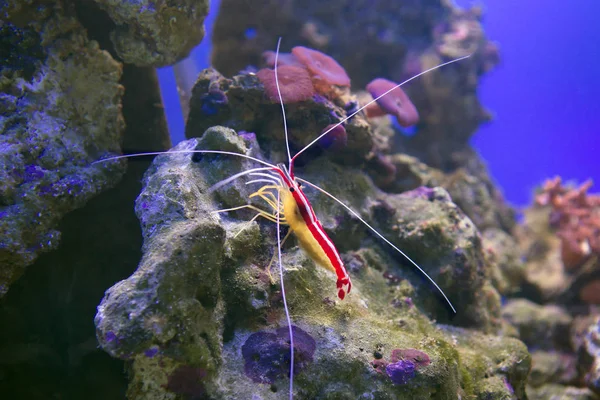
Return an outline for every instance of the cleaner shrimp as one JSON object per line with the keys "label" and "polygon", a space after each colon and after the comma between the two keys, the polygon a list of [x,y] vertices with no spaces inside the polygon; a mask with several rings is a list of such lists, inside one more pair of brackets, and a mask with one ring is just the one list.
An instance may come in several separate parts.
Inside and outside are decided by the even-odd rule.
{"label": "cleaner shrimp", "polygon": [[[249,196],[261,198],[273,211],[267,211],[250,204],[214,211],[220,213],[246,208],[258,212],[252,220],[260,216],[276,224],[277,246],[277,258],[279,269],[281,291],[290,341],[289,400],[293,400],[294,364],[294,339],[291,320],[285,290],[281,247],[291,232],[296,237],[300,246],[316,264],[335,273],[337,277],[336,286],[338,297],[342,300],[351,292],[352,282],[337,248],[322,226],[302,188],[303,184],[319,192],[333,200],[362,223],[373,233],[394,250],[401,255],[431,283],[442,296],[452,312],[456,314],[456,309],[440,287],[415,261],[381,234],[355,211],[333,195],[315,184],[294,175],[294,163],[298,156],[313,146],[322,138],[370,105],[407,83],[427,73],[469,57],[470,55],[451,60],[428,69],[398,84],[354,111],[349,115],[330,127],[292,156],[290,149],[285,108],[278,79],[277,68],[280,51],[281,38],[279,38],[275,55],[274,71],[276,84],[283,120],[284,135],[288,162],[287,166],[281,163],[276,165],[254,157],[239,153],[215,150],[191,150],[150,152],[110,157],[93,162],[100,163],[119,159],[154,155],[191,153],[216,154],[239,157],[253,161],[264,166],[243,171],[217,183],[210,188],[208,192],[212,192],[243,176],[257,177],[245,183],[263,183],[264,185]],[[281,239],[281,225],[287,225],[290,230],[285,237]]]}

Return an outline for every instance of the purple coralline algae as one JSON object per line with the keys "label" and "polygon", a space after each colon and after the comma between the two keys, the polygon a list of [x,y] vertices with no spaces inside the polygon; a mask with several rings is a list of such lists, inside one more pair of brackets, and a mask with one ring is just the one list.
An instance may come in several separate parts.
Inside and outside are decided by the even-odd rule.
{"label": "purple coralline algae", "polygon": [[389,363],[386,359],[376,359],[371,362],[371,364],[376,371],[383,375],[387,375],[395,385],[403,385],[407,383],[413,378],[415,377],[417,370],[430,364],[430,357],[425,353],[415,349],[394,349],[391,354]]}
{"label": "purple coralline algae", "polygon": [[386,372],[394,384],[399,385],[405,384],[415,376],[416,367],[414,363],[410,361],[401,360],[394,363],[388,364],[386,367]]}
{"label": "purple coralline algae", "polygon": [[212,116],[218,113],[221,108],[227,104],[227,98],[224,93],[220,90],[216,89],[212,89],[206,94],[201,98],[201,109],[204,114]]}
{"label": "purple coralline algae", "polygon": [[[242,354],[245,361],[244,370],[246,375],[255,382],[260,383],[272,383],[276,380],[289,374],[290,362],[290,351],[289,332],[287,327],[277,329],[275,333],[263,332],[256,332],[249,336],[242,347]],[[294,347],[295,354],[294,359],[294,371],[299,372],[312,362],[313,357],[316,347],[316,342],[307,332],[293,325]]]}
{"label": "purple coralline algae", "polygon": [[[345,129],[343,125],[338,125],[320,139],[318,143],[322,148],[334,151],[342,148],[346,146],[347,142],[347,134]],[[323,131],[324,132],[330,129],[335,126],[332,124],[326,127]]]}

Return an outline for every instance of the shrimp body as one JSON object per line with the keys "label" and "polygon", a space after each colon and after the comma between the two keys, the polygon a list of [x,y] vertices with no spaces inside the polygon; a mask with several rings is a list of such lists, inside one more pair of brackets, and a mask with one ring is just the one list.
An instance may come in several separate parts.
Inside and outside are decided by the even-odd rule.
{"label": "shrimp body", "polygon": [[[333,242],[326,233],[316,215],[308,199],[296,182],[289,180],[290,184],[288,188],[284,188],[280,191],[283,205],[283,213],[286,221],[292,231],[296,237],[302,249],[319,265],[337,274],[337,281],[338,297],[343,300],[346,294],[350,292],[351,288],[351,281],[338,251]],[[287,179],[283,180],[288,185]]]}

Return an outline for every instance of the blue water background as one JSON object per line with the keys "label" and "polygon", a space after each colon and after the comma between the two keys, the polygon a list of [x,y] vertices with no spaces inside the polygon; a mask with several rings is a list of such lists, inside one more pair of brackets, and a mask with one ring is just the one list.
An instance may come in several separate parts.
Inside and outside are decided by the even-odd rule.
{"label": "blue water background", "polygon": [[[485,11],[484,27],[489,38],[500,45],[502,64],[482,79],[479,98],[486,107],[495,114],[495,120],[481,127],[471,140],[488,164],[493,177],[502,188],[508,201],[516,205],[524,205],[530,202],[533,189],[545,179],[557,175],[580,182],[591,177],[598,184],[592,191],[600,192],[600,57],[600,0],[576,0],[569,2],[554,0],[495,0],[474,2],[470,0],[455,0],[461,8],[474,4],[482,4]],[[161,68],[159,74],[167,116],[174,144],[184,139],[184,126],[172,68]],[[206,19],[207,37],[192,54],[200,70],[209,66],[210,50],[210,36],[219,1],[212,0],[210,16]]]}

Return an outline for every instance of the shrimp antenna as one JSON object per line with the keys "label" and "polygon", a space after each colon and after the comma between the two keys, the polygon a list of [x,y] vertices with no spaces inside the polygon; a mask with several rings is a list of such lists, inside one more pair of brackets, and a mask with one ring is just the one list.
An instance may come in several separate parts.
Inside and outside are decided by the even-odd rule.
{"label": "shrimp antenna", "polygon": [[258,167],[260,168],[255,168],[243,171],[239,173],[229,177],[216,183],[209,188],[208,193],[213,192],[233,181],[238,178],[246,175],[250,175],[254,173],[258,173],[260,171],[266,171],[272,169],[269,167]]}
{"label": "shrimp antenna", "polygon": [[280,51],[280,46],[282,38],[279,37],[276,50],[274,71],[276,86],[282,112],[284,130],[286,147],[289,164],[289,170],[292,171],[292,161],[289,143],[287,123],[285,109],[280,87],[278,79],[278,59]]}
{"label": "shrimp antenna", "polygon": [[101,163],[121,159],[137,157],[158,155],[169,154],[214,154],[231,155],[240,157],[248,159],[267,166],[271,168],[278,169],[278,167],[272,164],[254,157],[248,156],[244,154],[240,153],[230,152],[226,151],[210,150],[168,150],[170,151],[150,152],[117,156],[116,156],[94,161],[90,164],[94,164]]}
{"label": "shrimp antenna", "polygon": [[[284,307],[288,328],[290,339],[290,369],[289,392],[289,399],[293,400],[293,388],[294,366],[294,341],[292,325],[288,307],[283,276],[282,254],[281,249],[280,220],[280,213],[278,210],[276,214],[277,232],[277,247],[280,278],[280,282]],[[277,194],[277,205],[280,201],[280,193],[278,189]]]}
{"label": "shrimp antenna", "polygon": [[343,207],[351,214],[357,218],[375,234],[399,253],[415,267],[431,282],[443,297],[454,313],[457,314],[456,310],[444,292],[438,285],[420,266],[401,250],[387,239],[368,223],[355,211],[331,194],[318,186],[304,179],[298,178],[296,177],[297,180],[302,182],[319,191],[332,199],[338,203]]}
{"label": "shrimp antenna", "polygon": [[291,159],[290,164],[302,153],[316,143],[320,139],[339,126],[360,112],[368,106],[382,98],[394,90],[415,79],[425,74],[448,65],[462,60],[468,58],[473,54],[470,54],[465,56],[451,60],[428,69],[410,78],[388,90],[376,98],[370,101],[348,116],[324,132],[311,142],[295,154]]}
{"label": "shrimp antenna", "polygon": [[[290,370],[289,393],[289,399],[293,400],[294,359],[294,345],[292,325],[286,298],[283,276],[283,271],[281,251],[280,226],[279,210],[277,213],[277,247],[280,272],[280,282],[285,311],[290,338]],[[279,37],[276,50],[274,72],[276,85],[282,112],[286,147],[289,164],[289,170],[292,171],[292,166],[293,160],[291,156],[289,144],[287,122],[284,104],[278,80],[278,60],[280,49],[281,37]],[[278,190],[277,203],[279,205],[280,197],[280,193]]]}

